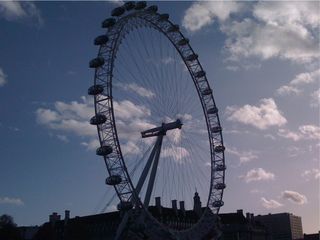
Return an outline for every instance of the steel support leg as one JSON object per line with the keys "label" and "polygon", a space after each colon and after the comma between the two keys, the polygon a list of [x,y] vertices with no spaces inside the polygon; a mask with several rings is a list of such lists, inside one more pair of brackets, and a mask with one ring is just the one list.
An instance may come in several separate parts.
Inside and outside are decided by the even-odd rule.
{"label": "steel support leg", "polygon": [[147,208],[148,208],[154,184],[157,170],[159,160],[160,156],[161,149],[163,136],[161,134],[159,137],[158,135],[159,144],[158,142],[157,150],[153,164],[150,176],[146,193],[144,202],[144,206]]}
{"label": "steel support leg", "polygon": [[150,169],[152,163],[154,159],[154,156],[156,152],[160,141],[159,137],[158,137],[148,160],[139,179],[138,183],[135,189],[136,190],[135,193],[138,198],[139,195],[141,190],[147,176]]}

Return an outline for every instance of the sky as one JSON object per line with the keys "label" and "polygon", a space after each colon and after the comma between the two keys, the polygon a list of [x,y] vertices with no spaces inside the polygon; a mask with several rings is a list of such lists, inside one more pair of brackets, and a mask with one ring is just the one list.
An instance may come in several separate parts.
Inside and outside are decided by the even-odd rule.
{"label": "sky", "polygon": [[[320,130],[319,126],[320,68],[319,64],[320,52],[319,47],[320,3],[315,1],[229,2],[167,2],[156,2],[161,13],[169,13],[172,21],[180,25],[181,32],[188,38],[206,72],[219,112],[226,149],[226,188],[223,198],[225,203],[220,212],[234,212],[239,209],[256,214],[288,212],[302,217],[303,232],[310,233],[319,231],[319,182],[320,178],[319,149]],[[88,68],[88,61],[97,55],[98,48],[92,44],[94,37],[103,34],[100,23],[110,15],[110,10],[122,3],[116,2],[12,2],[0,1],[0,160],[0,214],[11,214],[18,225],[39,225],[48,220],[48,215],[55,211],[61,214],[68,208],[73,216],[89,215],[114,208],[103,209],[113,194],[105,185],[106,170],[102,161],[94,153],[98,138],[96,130],[87,123],[93,113],[92,99],[87,96],[87,88],[93,84],[94,72]],[[185,124],[187,133],[188,121],[198,128],[202,126],[195,114],[199,110],[196,105],[190,105],[194,110],[177,111],[173,114],[156,115],[156,105],[151,104],[153,97],[166,93],[167,105],[174,94],[169,85],[153,82],[148,89],[142,87],[143,78],[114,83],[117,125],[122,133],[128,132],[128,126],[136,130],[120,137],[123,150],[130,160],[130,154],[137,156],[151,143],[139,140],[134,136],[146,127],[157,126],[159,119],[171,122],[179,113]],[[192,161],[196,152],[186,151],[192,146],[186,139],[186,145],[175,145],[178,136],[170,133],[162,157],[170,159],[160,169],[170,168],[170,160],[183,172],[204,168],[206,163]],[[145,45],[133,34],[125,39],[121,53],[126,54],[126,47],[135,46],[137,51],[144,46],[155,47],[158,34],[146,32],[143,36],[151,40]],[[191,172],[191,176],[198,176],[190,186],[181,188],[186,191],[174,197],[186,198],[194,193],[193,187],[197,187],[199,192],[205,187],[209,172]],[[181,63],[175,58],[156,59],[163,53],[159,50],[154,52],[157,57],[144,59],[149,64],[171,68],[174,62]],[[185,91],[179,94],[181,105],[197,102],[191,85],[183,84]],[[119,55],[118,74],[124,66],[133,67],[134,62],[120,65],[127,57]],[[159,40],[169,56],[173,56],[169,45]],[[178,83],[188,76],[181,70],[181,77],[171,78]],[[188,139],[204,137],[196,133],[189,131]],[[169,91],[154,92],[152,88],[164,86]],[[158,181],[161,187],[155,190],[163,191],[165,184]],[[205,154],[199,154],[199,159],[205,159]],[[133,125],[138,122],[146,125]]]}

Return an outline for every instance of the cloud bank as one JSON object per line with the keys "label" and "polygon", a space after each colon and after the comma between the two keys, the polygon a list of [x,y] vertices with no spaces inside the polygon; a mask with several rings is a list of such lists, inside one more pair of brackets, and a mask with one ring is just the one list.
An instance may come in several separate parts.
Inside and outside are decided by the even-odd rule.
{"label": "cloud bank", "polygon": [[24,205],[24,202],[19,198],[4,197],[0,197],[0,204],[8,204],[13,205],[20,206]]}
{"label": "cloud bank", "polygon": [[256,106],[247,104],[241,107],[235,106],[228,106],[226,109],[227,120],[231,121],[238,122],[255,127],[259,129],[264,130],[270,127],[275,126],[281,126],[287,123],[286,119],[279,110],[275,102],[272,98],[267,99],[260,99],[260,105]]}
{"label": "cloud bank", "polygon": [[306,196],[297,192],[288,190],[286,190],[282,192],[281,195],[282,198],[290,201],[293,203],[300,205],[306,204],[307,203],[307,199]]}
{"label": "cloud bank", "polygon": [[262,197],[261,200],[262,206],[267,209],[275,209],[280,207],[284,205],[280,203],[275,200],[272,199],[268,200],[266,198]]}
{"label": "cloud bank", "polygon": [[[315,1],[297,2],[277,1],[266,1],[241,3],[235,2],[217,2],[197,2],[192,4],[185,13],[182,24],[187,30],[194,32],[210,25],[216,20],[220,23],[220,29],[227,37],[225,44],[225,50],[229,54],[228,59],[234,61],[238,61],[242,58],[246,58],[255,57],[264,60],[272,58],[278,58],[295,62],[311,62],[319,58],[320,54],[319,49],[319,33],[318,35],[320,21],[319,12],[319,4]],[[237,13],[237,18],[232,18],[233,13]],[[249,19],[248,15],[252,15]]]}
{"label": "cloud bank", "polygon": [[240,176],[240,178],[244,179],[244,181],[248,183],[254,181],[265,181],[274,180],[275,176],[273,173],[265,171],[265,170],[261,168],[256,168],[258,169],[252,169],[248,171],[246,175]]}
{"label": "cloud bank", "polygon": [[42,25],[43,23],[44,22],[40,11],[35,4],[36,3],[24,1],[23,2],[15,1],[0,1],[0,17],[1,17],[9,21],[28,20],[33,20],[37,22],[37,24]]}

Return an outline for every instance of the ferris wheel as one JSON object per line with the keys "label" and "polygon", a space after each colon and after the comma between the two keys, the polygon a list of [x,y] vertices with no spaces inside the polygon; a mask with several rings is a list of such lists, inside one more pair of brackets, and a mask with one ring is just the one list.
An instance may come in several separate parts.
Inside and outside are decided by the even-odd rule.
{"label": "ferris wheel", "polygon": [[[120,239],[129,224],[138,231],[142,231],[153,239],[203,239],[215,226],[219,210],[224,204],[222,200],[225,183],[225,166],[223,138],[217,108],[213,96],[213,91],[208,82],[206,74],[189,42],[180,31],[179,26],[171,22],[168,14],[160,14],[156,5],[148,6],[146,2],[126,2],[123,6],[115,8],[111,13],[112,17],[102,21],[102,28],[106,29],[105,33],[95,38],[94,43],[99,47],[98,56],[90,61],[89,66],[95,70],[94,83],[88,90],[88,94],[94,96],[95,114],[89,122],[97,127],[100,145],[95,154],[103,157],[108,174],[105,184],[113,186],[119,200],[117,207],[123,214],[115,239]],[[180,201],[180,211],[194,210],[192,197],[196,188],[196,194],[206,203],[198,211],[196,221],[179,228],[169,222],[155,217],[150,208],[153,202],[153,197],[157,197],[158,204],[165,209],[173,208],[172,204]]]}

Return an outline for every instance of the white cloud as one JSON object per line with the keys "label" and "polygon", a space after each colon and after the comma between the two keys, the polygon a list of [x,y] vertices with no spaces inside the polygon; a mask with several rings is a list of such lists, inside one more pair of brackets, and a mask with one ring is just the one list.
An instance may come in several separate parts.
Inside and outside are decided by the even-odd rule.
{"label": "white cloud", "polygon": [[301,174],[303,178],[304,178],[308,181],[312,179],[320,179],[320,169],[318,169],[314,168],[310,170],[306,170]]}
{"label": "white cloud", "polygon": [[87,149],[88,150],[96,150],[100,145],[100,144],[99,140],[95,139],[90,139],[90,140],[86,142],[82,142],[81,145],[85,146]]}
{"label": "white cloud", "polygon": [[52,122],[56,121],[60,119],[60,117],[57,112],[53,111],[49,109],[38,108],[36,112],[37,122],[43,124],[48,124]]}
{"label": "white cloud", "polygon": [[24,202],[19,198],[2,197],[0,197],[0,198],[0,204],[8,204],[20,206],[24,205]]}
{"label": "white cloud", "polygon": [[83,102],[71,101],[70,103],[66,103],[59,101],[56,102],[54,106],[57,112],[67,119],[73,118],[78,119],[87,119],[91,117],[92,117],[94,111],[93,110],[93,103],[91,98],[81,97],[82,101]]}
{"label": "white cloud", "polygon": [[[96,127],[89,124],[89,120],[94,114],[94,107],[92,98],[81,97],[81,101],[72,101],[68,103],[60,101],[56,101],[52,109],[46,108],[38,108],[36,111],[36,118],[38,123],[62,133],[57,135],[58,139],[64,141],[68,141],[66,134],[74,134],[81,137],[83,139],[81,145],[85,146],[88,150],[95,150],[100,144],[98,140]],[[122,150],[124,154],[137,154],[140,150],[136,144],[141,138],[140,132],[147,129],[155,127],[155,125],[149,123],[146,119],[151,113],[149,109],[142,105],[139,105],[127,100],[121,101],[113,101],[114,110],[115,114],[118,134],[122,143]]]}
{"label": "white cloud", "polygon": [[7,76],[2,69],[1,67],[0,70],[0,87],[4,86],[7,82]]}
{"label": "white cloud", "polygon": [[260,99],[260,106],[245,105],[241,107],[233,106],[229,106],[226,108],[227,120],[232,121],[239,122],[244,124],[251,125],[255,127],[263,130],[269,127],[274,126],[281,126],[286,124],[287,120],[278,109],[277,105],[272,98],[267,99]]}
{"label": "white cloud", "polygon": [[[310,72],[307,72],[301,73],[297,75],[290,81],[288,85],[284,85],[277,89],[277,94],[280,95],[286,95],[295,94],[297,95],[301,93],[302,92],[301,87],[303,85],[309,84],[315,82],[320,79],[320,69]],[[315,97],[317,93],[315,91]]]}
{"label": "white cloud", "polygon": [[302,91],[297,88],[293,86],[285,85],[282,86],[276,90],[277,94],[282,96],[286,95],[295,94],[297,95],[301,93],[301,92]]}
{"label": "white cloud", "polygon": [[311,125],[303,125],[299,127],[299,131],[300,131],[302,135],[305,139],[320,140],[320,128],[319,126]]}
{"label": "white cloud", "polygon": [[320,69],[310,72],[307,72],[301,73],[295,76],[295,78],[289,83],[292,85],[300,85],[307,84],[315,82],[315,81],[320,79]]}
{"label": "white cloud", "polygon": [[239,22],[235,21],[221,29],[229,36],[226,45],[233,59],[239,59],[239,57],[259,57],[263,59],[273,58],[277,57],[297,62],[311,62],[315,59],[319,58],[320,54],[318,50],[318,46],[319,36],[316,34],[319,27],[319,5],[315,2],[298,2],[275,1],[271,2],[259,2],[254,5],[253,10],[253,14],[254,18],[250,19],[245,19]]}
{"label": "white cloud", "polygon": [[234,2],[212,1],[211,2],[207,1],[197,2],[192,4],[186,11],[183,20],[182,24],[187,30],[194,31],[200,30],[201,28],[213,23],[216,18],[220,21],[225,21],[229,18],[231,14],[237,12],[242,8],[242,4],[238,2]]}
{"label": "white cloud", "polygon": [[278,135],[285,138],[290,139],[294,141],[297,141],[301,139],[301,135],[299,133],[293,132],[287,129],[279,129],[278,131]]}
{"label": "white cloud", "polygon": [[266,198],[262,197],[261,200],[263,208],[264,206],[267,209],[273,209],[278,208],[284,205],[272,199],[268,200]]}
{"label": "white cloud", "polygon": [[286,199],[296,204],[302,205],[306,203],[307,203],[307,199],[304,195],[294,191],[286,190],[281,193],[281,197],[284,199]]}
{"label": "white cloud", "polygon": [[115,83],[114,85],[126,91],[130,91],[135,93],[143,97],[151,98],[155,96],[155,93],[150,90],[138,85],[135,83],[126,84],[122,83]]}
{"label": "white cloud", "polygon": [[286,24],[293,25],[304,25],[314,27],[318,27],[320,23],[319,8],[318,4],[310,1],[302,2],[290,2],[281,1],[277,2],[260,2],[255,5],[253,13],[259,19],[267,23],[274,25]]}
{"label": "white cloud", "polygon": [[[197,31],[207,26],[212,24],[217,20],[220,24],[220,29],[227,37],[224,48],[229,55],[228,59],[236,61],[248,58],[257,57],[263,59],[278,58],[288,60],[295,62],[312,62],[320,58],[319,45],[319,5],[317,1],[307,1],[303,2],[295,1],[264,1],[240,3],[231,1],[219,2],[214,1],[210,2],[195,2],[186,10],[182,23],[185,28],[191,31]],[[232,13],[237,13],[237,18],[233,18]],[[233,67],[227,67],[231,70],[237,70]]]}
{"label": "white cloud", "polygon": [[303,140],[320,140],[320,127],[318,126],[313,125],[309,124],[310,125],[305,125],[299,126],[298,131],[294,132],[287,129],[279,129],[278,134],[279,136],[296,141]]}
{"label": "white cloud", "polygon": [[0,1],[0,17],[2,17],[9,21],[23,20],[28,19],[35,19],[39,25],[43,25],[43,20],[40,11],[33,2],[24,2],[14,1],[8,0],[10,1]]}
{"label": "white cloud", "polygon": [[258,157],[256,151],[248,150],[250,151],[239,151],[237,148],[229,147],[225,149],[227,150],[227,152],[236,156],[239,157],[240,163],[244,163],[252,161],[253,159],[257,159]]}
{"label": "white cloud", "polygon": [[127,120],[134,118],[141,118],[152,115],[151,114],[151,112],[149,109],[142,105],[138,105],[132,102],[127,100],[124,100],[119,102],[113,101],[113,105],[115,110],[115,117],[120,119]]}
{"label": "white cloud", "polygon": [[242,176],[239,177],[243,179],[248,183],[254,181],[259,181],[266,180],[264,181],[270,180],[274,180],[275,176],[273,173],[265,171],[265,170],[261,168],[256,168],[258,169],[252,169],[248,171],[246,175]]}

